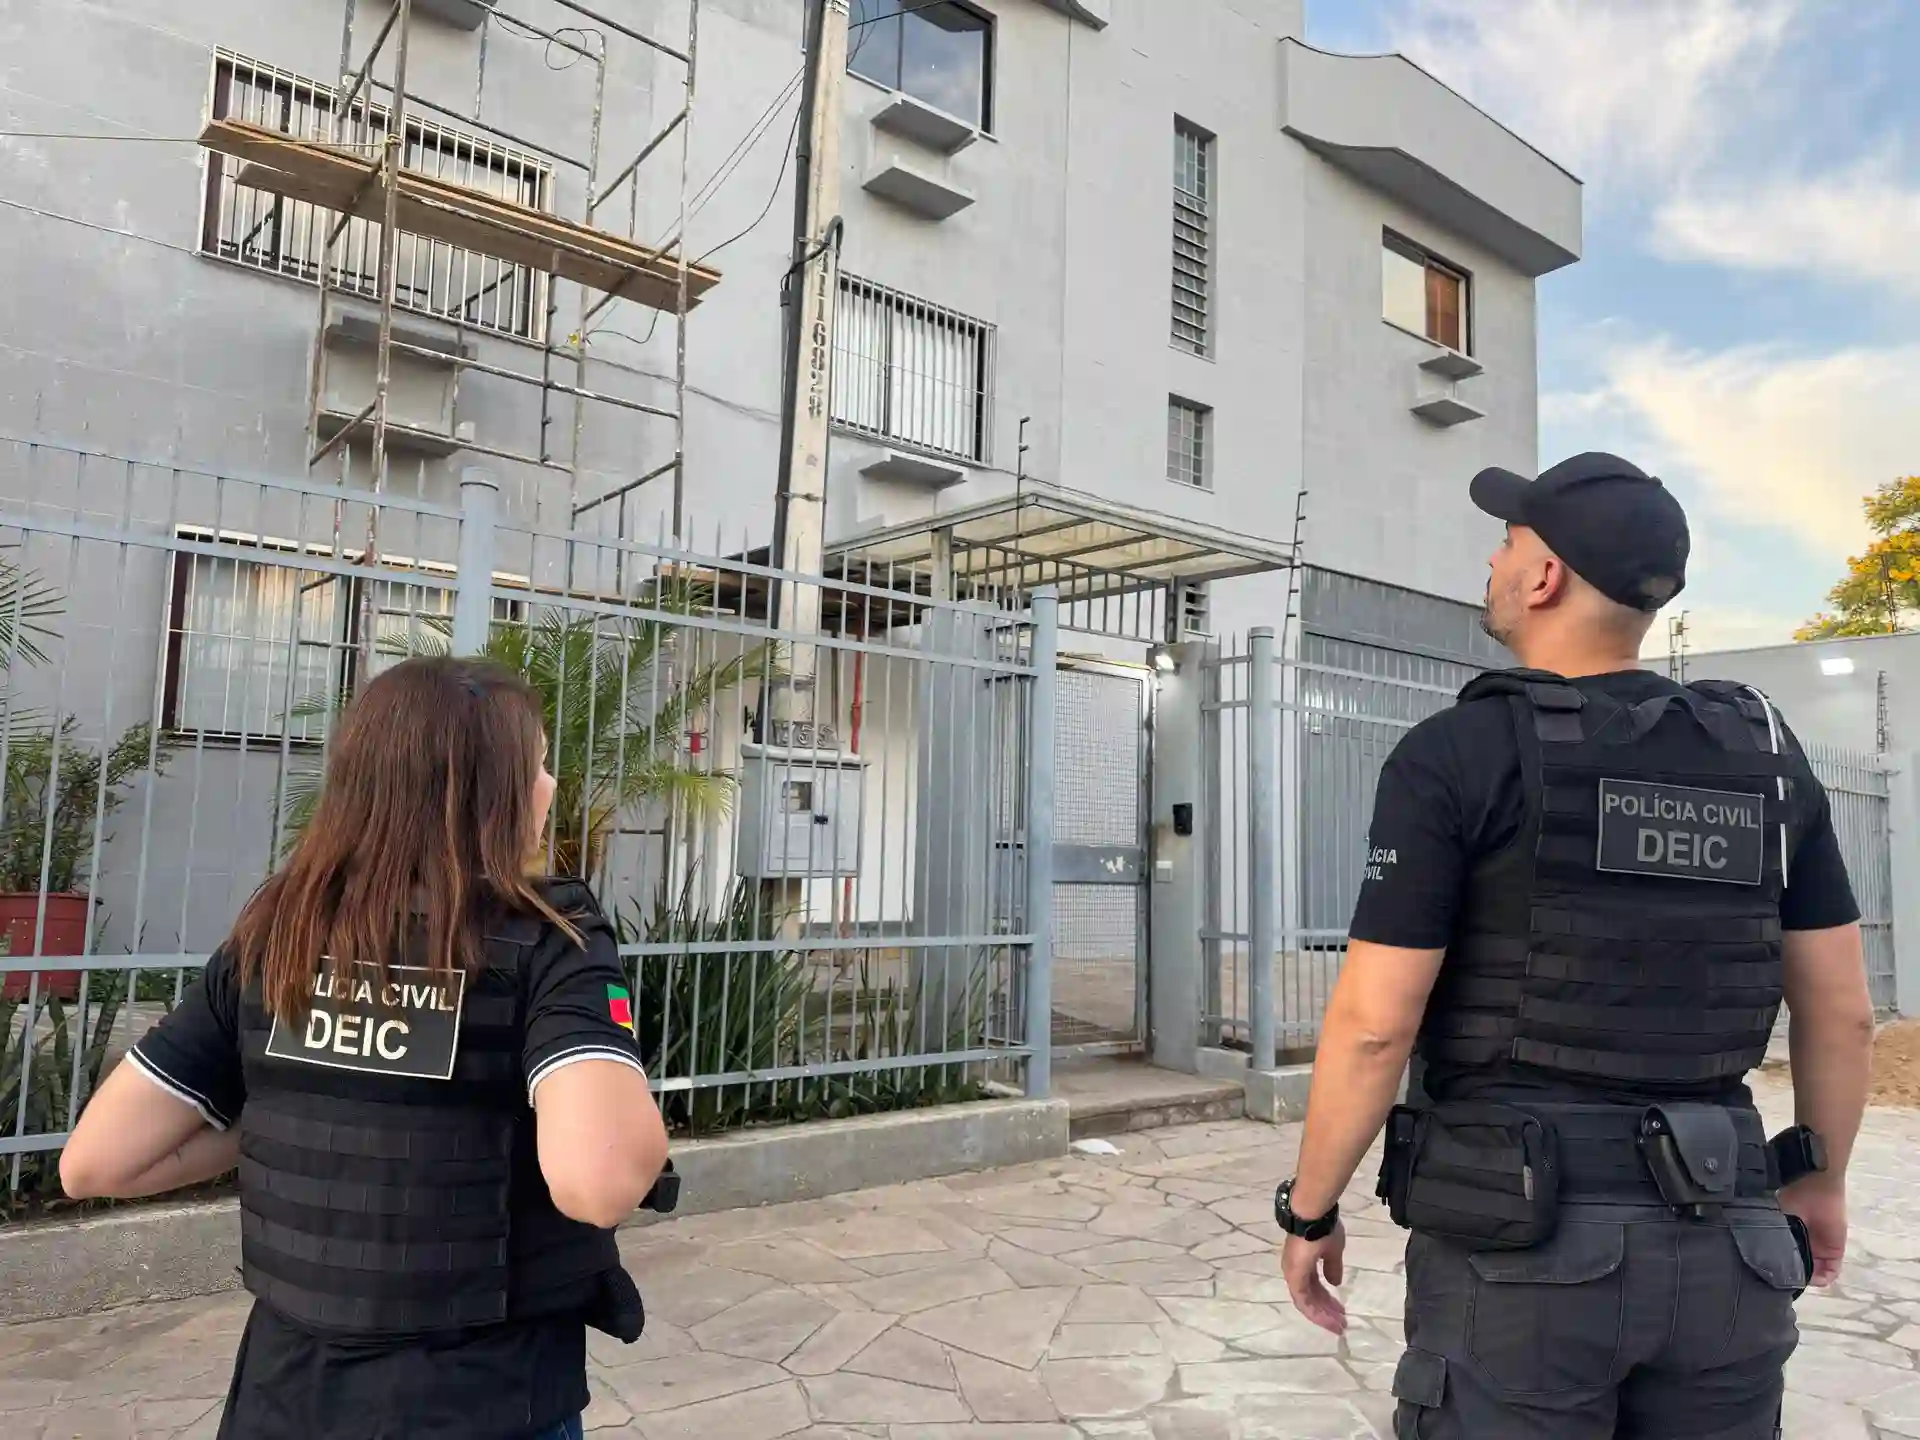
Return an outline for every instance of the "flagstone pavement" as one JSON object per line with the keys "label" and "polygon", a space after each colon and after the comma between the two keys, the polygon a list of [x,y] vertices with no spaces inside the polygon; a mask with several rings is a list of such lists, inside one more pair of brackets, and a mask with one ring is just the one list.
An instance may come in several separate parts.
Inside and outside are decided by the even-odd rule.
{"label": "flagstone pavement", "polygon": [[[1392,1434],[1389,1384],[1402,1339],[1402,1240],[1361,1185],[1351,1194],[1345,1299],[1355,1323],[1342,1341],[1310,1327],[1292,1311],[1278,1268],[1271,1190],[1294,1166],[1299,1129],[1237,1122],[1123,1136],[1119,1155],[1092,1155],[800,1204],[664,1222],[623,1236],[623,1250],[649,1302],[648,1333],[631,1348],[594,1336],[590,1434],[600,1440],[1282,1440],[1382,1440]],[[1853,1248],[1842,1284],[1801,1299],[1802,1346],[1789,1367],[1789,1440],[1879,1440],[1920,1435],[1920,1182],[1920,1111],[1874,1111],[1856,1156]],[[246,1300],[231,1296],[0,1328],[0,1440],[196,1440],[213,1435]],[[1783,1091],[1764,1097],[1779,1121]]]}

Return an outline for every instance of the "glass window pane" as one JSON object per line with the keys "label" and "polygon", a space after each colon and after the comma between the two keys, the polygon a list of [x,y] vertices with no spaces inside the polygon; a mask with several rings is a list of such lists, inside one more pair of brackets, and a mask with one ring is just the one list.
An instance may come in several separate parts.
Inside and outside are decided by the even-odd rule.
{"label": "glass window pane", "polygon": [[854,0],[850,16],[848,69],[852,72],[892,89],[900,89],[901,17],[902,0]]}
{"label": "glass window pane", "polygon": [[902,16],[903,24],[900,88],[913,97],[976,126],[984,127],[989,28],[987,20],[956,5],[937,5],[932,8],[912,11]]}
{"label": "glass window pane", "polygon": [[1425,334],[1427,329],[1426,277],[1425,266],[1388,245],[1382,249],[1383,317],[1389,321],[1419,334]]}

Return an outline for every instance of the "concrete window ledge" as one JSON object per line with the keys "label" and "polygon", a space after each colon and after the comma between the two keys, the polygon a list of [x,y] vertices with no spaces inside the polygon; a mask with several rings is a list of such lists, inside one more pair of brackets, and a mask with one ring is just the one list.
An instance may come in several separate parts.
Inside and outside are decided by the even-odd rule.
{"label": "concrete window ledge", "polygon": [[943,489],[963,482],[968,476],[968,468],[958,462],[943,460],[911,452],[888,449],[877,459],[860,467],[861,474],[873,479],[908,483],[931,489]]}
{"label": "concrete window ledge", "polygon": [[1112,0],[1041,0],[1041,3],[1097,30],[1103,29],[1112,22]]}
{"label": "concrete window ledge", "polygon": [[979,139],[980,131],[967,122],[905,94],[897,94],[872,117],[871,123],[878,129],[914,142],[942,155],[950,155],[966,148]]}
{"label": "concrete window ledge", "polygon": [[[774,1128],[675,1145],[674,1164],[683,1181],[680,1216],[775,1204],[1059,1157],[1069,1153],[1069,1108],[1065,1099],[1034,1101],[1022,1097]],[[232,1199],[194,1204],[135,1207],[70,1222],[27,1225],[0,1233],[0,1324],[89,1313],[134,1303],[187,1298],[240,1289],[238,1201]],[[668,1224],[664,1218],[642,1214],[630,1224]]]}
{"label": "concrete window ledge", "polygon": [[1419,398],[1411,407],[1413,413],[1435,427],[1446,428],[1483,418],[1486,412],[1459,398],[1450,391]]}
{"label": "concrete window ledge", "polygon": [[942,221],[973,205],[976,196],[949,176],[945,162],[924,160],[910,156],[894,145],[876,144],[863,184],[863,188],[929,220]]}

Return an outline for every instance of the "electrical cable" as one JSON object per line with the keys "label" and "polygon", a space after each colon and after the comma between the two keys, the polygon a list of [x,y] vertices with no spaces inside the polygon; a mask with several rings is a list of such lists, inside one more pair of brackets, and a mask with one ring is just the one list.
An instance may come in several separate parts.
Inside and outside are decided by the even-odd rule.
{"label": "electrical cable", "polygon": [[552,53],[558,37],[578,34],[584,46],[589,34],[599,41],[599,58],[604,64],[608,43],[605,33],[595,28],[563,27],[546,36],[521,22],[495,12],[489,17],[524,38],[546,42],[542,60],[550,71],[563,72],[572,68],[586,57],[575,52],[567,63],[559,65],[553,64]]}

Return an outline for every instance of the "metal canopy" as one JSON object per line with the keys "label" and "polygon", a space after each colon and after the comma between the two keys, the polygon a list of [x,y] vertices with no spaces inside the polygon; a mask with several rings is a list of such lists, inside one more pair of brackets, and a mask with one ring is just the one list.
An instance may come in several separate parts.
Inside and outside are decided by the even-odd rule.
{"label": "metal canopy", "polygon": [[1055,585],[1064,604],[1290,568],[1295,562],[1293,546],[1253,538],[1049,484],[1028,481],[1017,493],[831,543],[826,551],[830,570],[884,584],[881,573],[933,574],[950,562],[954,597],[985,592],[1007,599],[1045,585]]}

